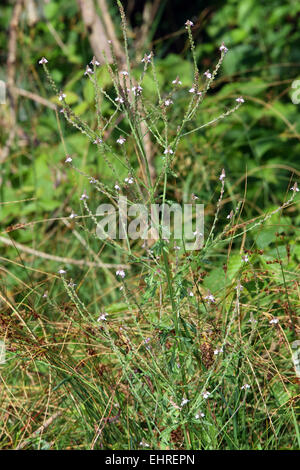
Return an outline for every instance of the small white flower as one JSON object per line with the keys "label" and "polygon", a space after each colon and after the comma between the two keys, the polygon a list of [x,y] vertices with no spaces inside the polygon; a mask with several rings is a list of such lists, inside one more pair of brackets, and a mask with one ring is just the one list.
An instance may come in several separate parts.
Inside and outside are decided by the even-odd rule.
{"label": "small white flower", "polygon": [[294,192],[299,192],[299,189],[296,181],[294,185],[292,188],[289,189]]}
{"label": "small white flower", "polygon": [[117,140],[116,142],[121,145],[123,145],[125,143],[126,139],[122,136],[120,136]]}
{"label": "small white flower", "polygon": [[57,272],[60,274],[65,274],[66,272],[66,270],[61,269]]}
{"label": "small white flower", "polygon": [[92,60],[91,59],[90,64],[94,65],[95,66],[100,66],[100,64],[95,57],[95,55]]}
{"label": "small white flower", "polygon": [[77,285],[71,281],[68,283],[68,287],[69,287],[73,288]]}
{"label": "small white flower", "polygon": [[150,447],[149,444],[142,440],[139,444],[141,446],[146,447]]}
{"label": "small white flower", "polygon": [[195,415],[195,419],[199,419],[204,417],[205,416],[203,412],[200,412]]}
{"label": "small white flower", "polygon": [[204,399],[208,399],[210,395],[210,392],[206,391],[207,392],[203,392],[202,395]]}
{"label": "small white flower", "polygon": [[85,73],[84,71],[84,75],[94,74],[92,73],[94,73],[93,69],[90,68],[88,64],[86,67]]}
{"label": "small white flower", "polygon": [[219,178],[220,181],[224,180],[226,176],[225,171],[226,170],[222,169],[222,172]]}
{"label": "small white flower", "polygon": [[279,321],[278,318],[273,318],[272,321],[271,319],[269,323],[272,324],[278,324]]}
{"label": "small white flower", "polygon": [[227,216],[226,218],[228,219],[232,219],[233,215],[233,211],[231,211]]}
{"label": "small white flower", "polygon": [[210,303],[215,303],[215,297],[211,294],[210,294],[206,296],[205,295],[204,300],[207,300],[209,304]]}
{"label": "small white flower", "polygon": [[71,219],[75,218],[76,216],[77,218],[77,214],[72,211],[72,212],[69,217]]}
{"label": "small white flower", "polygon": [[148,63],[152,62],[151,61],[152,55],[152,51],[149,55],[145,54],[143,58],[142,60],[141,58],[141,62]]}
{"label": "small white flower", "polygon": [[90,178],[89,182],[90,184],[94,184],[98,182],[97,181],[93,176],[92,178]]}
{"label": "small white flower", "polygon": [[190,401],[188,399],[184,398],[183,398],[180,406],[182,407],[188,403]]}
{"label": "small white flower", "polygon": [[125,276],[125,274],[124,270],[117,270],[116,273],[116,275],[122,278],[126,277]]}
{"label": "small white flower", "polygon": [[182,83],[179,79],[179,77],[176,77],[176,79],[172,81],[172,84],[175,85],[181,85]]}
{"label": "small white flower", "polygon": [[173,154],[173,150],[168,147],[168,149],[167,147],[164,151],[165,156],[167,154]]}
{"label": "small white flower", "polygon": [[116,183],[114,187],[116,190],[120,190],[120,186],[117,184]]}
{"label": "small white flower", "polygon": [[195,88],[193,87],[189,89],[189,93],[195,93]]}
{"label": "small white flower", "polygon": [[247,262],[249,261],[249,259],[248,255],[244,255],[243,257],[242,255],[242,261]]}
{"label": "small white flower", "polygon": [[217,355],[223,353],[223,347],[222,347],[219,349],[214,350],[214,355]]}
{"label": "small white flower", "polygon": [[142,87],[138,85],[139,86],[133,86],[132,89],[134,95],[137,96],[141,94],[143,89]]}
{"label": "small white flower", "polygon": [[124,70],[119,73],[124,76],[128,76],[128,72]]}
{"label": "small white flower", "polygon": [[101,314],[98,318],[97,321],[97,322],[106,321],[106,318],[108,314],[106,313]]}
{"label": "small white flower", "polygon": [[212,75],[210,71],[208,70],[204,73],[204,77],[205,76],[209,79],[213,78],[212,77]]}
{"label": "small white flower", "polygon": [[70,155],[66,155],[66,158],[65,163],[71,163],[72,161],[72,159]]}
{"label": "small white flower", "polygon": [[98,137],[99,138],[96,138],[93,142],[93,144],[100,144],[104,141],[102,139]]}
{"label": "small white flower", "polygon": [[190,297],[193,297],[194,295],[192,291],[190,291],[189,294]]}
{"label": "small white flower", "polygon": [[235,288],[236,290],[241,292],[244,288],[239,282]]}
{"label": "small white flower", "polygon": [[167,107],[171,105],[172,103],[173,105],[173,101],[171,99],[167,99],[166,101],[165,99],[164,105]]}
{"label": "small white flower", "polygon": [[245,384],[240,388],[243,390],[249,389],[250,387],[251,386],[247,383]]}
{"label": "small white flower", "polygon": [[63,101],[66,97],[66,94],[61,91],[59,95],[59,101]]}
{"label": "small white flower", "polygon": [[193,232],[193,235],[197,237],[203,237],[203,233],[196,230],[197,231]]}
{"label": "small white flower", "polygon": [[185,24],[186,28],[194,26],[194,23],[192,21],[188,20],[185,22]]}
{"label": "small white flower", "polygon": [[223,42],[220,47],[219,50],[222,52],[226,53],[228,52],[228,48],[225,46],[224,42]]}
{"label": "small white flower", "polygon": [[48,60],[44,57],[43,57],[39,60],[39,64],[44,64],[48,63]]}
{"label": "small white flower", "polygon": [[244,101],[243,97],[238,97],[236,100],[236,102],[240,103],[244,103]]}
{"label": "small white flower", "polygon": [[133,184],[134,181],[132,177],[128,177],[130,178],[125,178],[125,180],[124,181],[129,184]]}
{"label": "small white flower", "polygon": [[86,191],[85,189],[82,195],[81,194],[80,200],[88,199],[89,197],[86,192]]}
{"label": "small white flower", "polygon": [[120,103],[120,104],[124,103],[124,99],[120,97],[116,97],[118,98],[115,98],[115,101]]}

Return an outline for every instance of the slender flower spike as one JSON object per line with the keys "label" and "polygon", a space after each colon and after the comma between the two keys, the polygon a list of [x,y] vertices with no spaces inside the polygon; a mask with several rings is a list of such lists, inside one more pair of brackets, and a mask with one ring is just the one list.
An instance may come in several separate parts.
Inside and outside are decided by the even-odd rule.
{"label": "slender flower spike", "polygon": [[94,72],[89,66],[88,64],[86,67],[86,69],[84,73],[85,76],[90,75],[88,74],[93,74]]}
{"label": "slender flower spike", "polygon": [[125,71],[121,71],[120,74],[124,76],[128,76],[128,72],[124,70]]}
{"label": "slender flower spike", "polygon": [[70,155],[66,155],[66,158],[65,163],[71,163],[72,161],[72,159]]}
{"label": "slender flower spike", "polygon": [[103,142],[101,138],[97,137],[99,138],[96,138],[93,142],[93,144],[101,144]]}
{"label": "slender flower spike", "polygon": [[204,74],[204,76],[205,76],[209,79],[213,78],[212,77],[212,75],[208,69]]}
{"label": "slender flower spike", "polygon": [[273,318],[272,321],[271,319],[269,323],[272,324],[278,324],[279,321],[278,318]]}
{"label": "slender flower spike", "polygon": [[84,200],[89,198],[89,197],[86,192],[86,191],[85,189],[82,195],[81,194],[80,200]]}
{"label": "slender flower spike", "polygon": [[179,77],[176,77],[176,79],[172,81],[172,84],[175,85],[181,85],[182,83],[179,79]]}
{"label": "slender flower spike", "polygon": [[244,103],[244,101],[243,97],[238,97],[237,99],[236,97],[236,102],[240,103]]}
{"label": "slender flower spike", "polygon": [[60,274],[64,274],[67,272],[65,270],[61,269],[57,272]]}
{"label": "slender flower spike", "polygon": [[95,66],[100,66],[99,60],[98,62],[95,56],[94,56],[92,60],[91,59],[90,64],[94,65]]}
{"label": "slender flower spike", "polygon": [[115,101],[120,103],[120,104],[124,103],[124,99],[120,97],[116,97],[118,98],[115,98]]}
{"label": "slender flower spike", "polygon": [[248,383],[244,384],[241,388],[243,390],[250,389],[251,388],[249,384]]}
{"label": "slender flower spike", "polygon": [[48,63],[48,60],[44,57],[42,57],[39,61],[39,63],[40,65]]}
{"label": "slender flower spike", "polygon": [[106,313],[101,314],[98,318],[97,321],[97,322],[106,321],[106,318],[108,314]]}
{"label": "slender flower spike", "polygon": [[59,95],[59,101],[63,101],[66,97],[66,94],[61,91]]}
{"label": "slender flower spike", "polygon": [[169,99],[167,99],[166,101],[165,99],[164,105],[167,107],[171,105],[172,103],[173,105],[173,101]]}
{"label": "slender flower spike", "polygon": [[173,154],[173,150],[168,147],[168,148],[165,149],[164,152],[165,155],[169,154]]}
{"label": "slender flower spike", "polygon": [[187,20],[185,24],[186,28],[191,27],[195,26],[194,25],[194,23],[192,21],[188,20]]}
{"label": "slender flower spike", "polygon": [[203,412],[200,412],[195,415],[195,419],[199,419],[204,417],[205,416]]}
{"label": "slender flower spike", "polygon": [[299,189],[296,181],[294,185],[292,188],[289,189],[294,192],[299,192]]}
{"label": "slender flower spike", "polygon": [[126,139],[122,136],[120,136],[117,140],[116,142],[121,145],[123,145],[125,143]]}
{"label": "slender flower spike", "polygon": [[228,52],[228,49],[225,45],[223,41],[219,49],[219,50],[225,54]]}
{"label": "slender flower spike", "polygon": [[203,392],[202,395],[204,399],[208,399],[210,395],[210,392],[206,391],[207,392]]}
{"label": "slender flower spike", "polygon": [[225,179],[226,175],[225,171],[226,170],[222,169],[222,172],[219,178],[220,181],[223,181]]}
{"label": "slender flower spike", "polygon": [[116,276],[118,276],[122,278],[126,277],[125,276],[125,274],[124,270],[117,270],[116,272]]}

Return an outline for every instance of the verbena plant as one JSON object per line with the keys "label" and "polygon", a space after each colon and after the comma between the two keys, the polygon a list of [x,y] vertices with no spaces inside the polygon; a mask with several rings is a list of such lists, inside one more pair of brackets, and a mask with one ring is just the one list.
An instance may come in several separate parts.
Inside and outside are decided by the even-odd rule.
{"label": "verbena plant", "polygon": [[[85,446],[94,449],[136,449],[140,448],[167,449],[231,449],[296,447],[300,442],[295,413],[295,392],[292,342],[296,339],[295,298],[293,291],[294,274],[284,270],[280,256],[276,259],[278,270],[268,271],[268,260],[260,250],[245,250],[245,237],[281,214],[282,210],[291,205],[298,191],[296,182],[290,196],[282,205],[254,220],[239,223],[244,202],[237,203],[225,217],[225,226],[219,222],[226,185],[225,170],[218,169],[219,192],[211,225],[206,226],[205,242],[201,250],[187,251],[184,243],[165,238],[162,218],[157,228],[158,240],[98,240],[96,230],[98,219],[96,209],[100,202],[109,202],[116,207],[120,193],[127,196],[129,205],[139,203],[149,208],[152,203],[168,204],[174,194],[168,187],[169,178],[176,179],[176,156],[181,144],[188,136],[237,112],[244,100],[239,96],[231,108],[201,126],[193,125],[227,52],[225,44],[220,46],[220,56],[213,71],[199,72],[190,20],[186,25],[194,67],[194,77],[189,90],[182,89],[180,77],[176,77],[168,90],[161,90],[157,77],[154,54],[148,51],[142,60],[142,70],[132,70],[123,8],[119,1],[126,60],[120,71],[111,43],[112,63],[100,64],[95,56],[86,69],[85,76],[93,84],[95,96],[96,127],[92,127],[74,112],[67,102],[65,93],[57,89],[44,57],[40,60],[50,84],[61,104],[60,111],[68,123],[85,135],[95,147],[101,160],[111,171],[114,183],[83,173],[66,149],[66,163],[87,180],[86,188],[81,196],[83,215],[71,214],[73,221],[91,243],[85,247],[101,263],[91,247],[97,242],[100,253],[108,252],[119,260],[114,272],[108,274],[114,288],[118,290],[119,302],[108,308],[104,293],[96,293],[96,309],[80,295],[80,290],[63,265],[59,271],[63,285],[70,299],[68,307],[63,309],[65,326],[61,335],[61,350],[38,340],[33,328],[26,323],[19,341],[31,350],[37,360],[51,368],[58,379],[54,389],[58,393],[65,387],[85,434]],[[113,86],[113,94],[108,93],[99,80],[99,67],[107,67]],[[186,94],[187,105],[183,116],[177,117],[172,113],[178,94]],[[157,96],[144,96],[143,82],[152,78]],[[50,293],[46,300],[53,312],[61,312],[63,307]],[[279,292],[283,292],[287,299],[286,304],[274,307]],[[216,288],[209,290],[202,282],[209,273]],[[109,116],[104,112],[106,99],[114,106],[114,112]],[[213,266],[216,254],[224,259],[223,268]],[[282,346],[280,354],[271,352],[275,339]],[[158,173],[153,172],[153,152],[159,160]],[[31,437],[25,444],[34,446],[39,438]],[[117,141],[112,141],[112,131],[120,133]],[[197,195],[191,195],[191,201],[197,205]]]}

